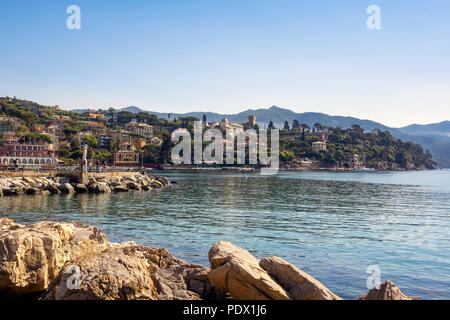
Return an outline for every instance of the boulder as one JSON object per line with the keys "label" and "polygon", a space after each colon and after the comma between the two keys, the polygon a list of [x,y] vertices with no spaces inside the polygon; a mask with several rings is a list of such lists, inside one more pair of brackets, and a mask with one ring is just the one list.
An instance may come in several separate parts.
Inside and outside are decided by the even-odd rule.
{"label": "boulder", "polygon": [[87,193],[88,191],[88,187],[87,189],[86,185],[80,183],[78,184],[73,184],[73,187],[76,193]]}
{"label": "boulder", "polygon": [[[46,300],[154,300],[158,298],[148,267],[147,261],[128,248],[112,247],[97,255],[93,255],[79,260],[74,260],[67,264],[64,269],[42,299]],[[69,286],[68,282],[74,285],[73,278],[73,266],[78,267],[79,273],[77,276],[80,280],[79,287]]]}
{"label": "boulder", "polygon": [[209,274],[209,278],[212,284],[222,290],[229,293],[231,297],[237,300],[267,300],[271,299],[278,300],[289,300],[290,296],[279,284],[275,282],[265,270],[260,267],[259,260],[252,255],[247,251],[236,246],[228,242],[221,242],[215,244],[209,252],[209,259],[212,271]]}
{"label": "boulder", "polygon": [[68,261],[94,255],[109,247],[109,241],[102,231],[92,226],[86,227],[76,223],[59,223],[44,221],[28,226],[16,225],[7,220],[0,231],[0,293],[7,296],[24,295],[43,291],[47,289],[51,281],[56,278],[64,264]]}
{"label": "boulder", "polygon": [[58,184],[58,189],[59,189],[61,193],[74,193],[75,191],[74,187],[70,184],[67,182],[68,183],[63,183],[59,185]]}
{"label": "boulder", "polygon": [[162,188],[164,186],[163,183],[157,180],[152,180],[151,184],[150,184],[152,188]]}
{"label": "boulder", "polygon": [[56,186],[54,183],[50,182],[45,185],[44,190],[46,190],[53,194],[59,194],[60,192],[60,191]]}
{"label": "boulder", "polygon": [[29,187],[25,188],[25,194],[30,195],[35,195],[35,194],[40,192],[40,189],[39,189],[32,187]]}
{"label": "boulder", "polygon": [[3,190],[3,194],[6,196],[15,196],[20,195],[24,193],[24,190],[18,186],[12,185],[12,186],[4,188]]}
{"label": "boulder", "polygon": [[12,230],[24,227],[23,225],[15,223],[13,219],[5,218],[0,218],[0,231]]}
{"label": "boulder", "polygon": [[298,300],[341,300],[338,296],[334,294],[318,280],[279,257],[268,257],[260,261],[259,265],[287,291],[293,299]]}
{"label": "boulder", "polygon": [[133,190],[141,190],[141,184],[140,186],[137,182],[129,181],[128,180],[127,185],[128,189]]}
{"label": "boulder", "polygon": [[165,249],[160,249],[152,247],[134,245],[135,254],[140,255],[148,262],[148,267],[160,300],[183,300],[216,299],[223,299],[225,294],[218,289],[213,287],[208,277],[209,269],[203,266],[195,264],[191,264],[183,260],[176,258]]}
{"label": "boulder", "polygon": [[127,186],[123,184],[119,184],[121,185],[117,185],[112,187],[112,191],[117,192],[128,192],[129,190]]}
{"label": "boulder", "polygon": [[88,191],[92,193],[110,193],[111,191],[111,189],[106,183],[102,182],[94,182],[96,183],[89,184],[88,187]]}
{"label": "boulder", "polygon": [[185,263],[180,264],[176,264],[163,268],[161,268],[151,275],[158,293],[160,300],[185,300],[220,299],[218,296],[220,295],[219,291],[216,291],[208,279],[209,269],[200,265]]}
{"label": "boulder", "polygon": [[128,181],[137,182],[137,179],[135,175],[128,175],[124,177],[123,180],[124,181]]}
{"label": "boulder", "polygon": [[382,283],[378,289],[374,288],[370,289],[367,293],[356,299],[358,300],[418,300],[418,297],[408,297],[392,282],[388,280],[386,282]]}
{"label": "boulder", "polygon": [[23,177],[22,180],[27,183],[32,187],[37,188],[39,188],[39,183],[34,179],[30,177]]}

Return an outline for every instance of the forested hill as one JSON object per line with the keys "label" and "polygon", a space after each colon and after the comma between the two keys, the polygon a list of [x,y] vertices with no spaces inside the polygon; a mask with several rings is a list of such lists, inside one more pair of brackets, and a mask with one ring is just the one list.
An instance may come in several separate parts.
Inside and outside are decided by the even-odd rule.
{"label": "forested hill", "polygon": [[[376,122],[349,117],[331,116],[320,113],[303,113],[297,114],[290,110],[274,107],[268,109],[248,110],[235,115],[227,115],[200,112],[183,114],[170,114],[171,120],[184,118],[188,116],[201,119],[205,113],[208,121],[221,120],[226,117],[232,122],[241,123],[247,121],[248,115],[256,115],[260,127],[266,127],[271,120],[277,127],[282,128],[286,120],[291,125],[293,118],[298,123],[306,124],[312,127],[316,122],[326,126],[344,131],[356,124],[367,133],[376,130],[382,135],[388,130],[393,142],[400,138],[404,144],[410,141],[421,145],[420,149],[413,144],[403,145],[399,150],[409,149],[410,156],[405,155],[405,161],[398,158],[399,151],[375,148],[379,152],[385,152],[391,162],[393,157],[397,157],[394,162],[405,163],[414,158],[413,153],[426,155],[427,160],[429,160],[428,149],[438,165],[444,167],[450,167],[450,133],[446,133],[449,122],[445,122],[438,126],[434,125],[424,126],[412,126],[397,129],[387,127]],[[14,117],[21,120],[21,124],[16,130],[31,131],[34,124],[48,124],[55,115],[62,115],[69,116],[75,121],[86,120],[79,112],[62,110],[54,106],[44,106],[34,102],[11,98],[0,98],[0,116]],[[170,115],[145,111],[136,107],[130,107],[120,110],[111,109],[102,111],[106,115],[112,112],[118,114],[120,122],[125,123],[137,117],[146,121],[149,116],[154,117],[153,121],[162,118],[155,123],[166,122]],[[380,140],[374,141],[372,137],[371,143],[380,146],[385,146],[386,141]],[[421,155],[417,163],[426,164]],[[368,148],[368,161],[371,155]],[[339,159],[338,153],[335,160]]]}
{"label": "forested hill", "polygon": [[[179,118],[191,116],[201,119],[205,114],[208,121],[219,121],[226,117],[230,122],[242,123],[248,120],[248,116],[252,115],[256,116],[257,123],[262,127],[267,126],[271,120],[275,127],[282,128],[285,121],[291,123],[295,120],[302,123],[312,126],[317,123],[332,127],[350,128],[352,125],[357,124],[366,131],[371,131],[376,129],[390,132],[394,137],[406,141],[410,141],[420,145],[425,150],[429,150],[439,167],[443,167],[450,168],[450,121],[445,121],[439,124],[421,125],[413,125],[401,128],[393,128],[374,121],[359,119],[354,117],[336,116],[329,115],[322,113],[312,112],[296,113],[290,110],[275,106],[265,109],[251,109],[235,114],[223,114],[198,111],[181,114],[175,113],[170,114],[171,118]],[[143,109],[133,106],[121,109],[132,113],[147,112],[156,115],[160,118],[168,118],[169,114],[143,110]]]}

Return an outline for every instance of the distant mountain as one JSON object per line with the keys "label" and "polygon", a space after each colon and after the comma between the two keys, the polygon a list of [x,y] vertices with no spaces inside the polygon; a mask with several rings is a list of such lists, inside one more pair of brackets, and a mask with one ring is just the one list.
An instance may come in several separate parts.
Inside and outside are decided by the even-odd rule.
{"label": "distant mountain", "polygon": [[450,167],[450,121],[442,121],[444,122],[424,125],[413,124],[399,129],[402,132],[410,136],[410,140],[422,145],[424,148],[429,150],[433,156],[433,160],[443,167]]}
{"label": "distant mountain", "polygon": [[141,109],[135,106],[128,106],[130,107],[126,107],[119,110],[122,111],[127,111],[133,113],[148,112],[148,111]]}
{"label": "distant mountain", "polygon": [[[235,114],[222,114],[210,112],[206,112],[170,113],[171,119],[189,116],[196,117],[202,119],[203,115],[206,115],[208,121],[220,121],[225,118],[234,123],[243,123],[248,121],[248,116],[255,115],[258,123],[263,128],[268,125],[269,121],[273,121],[274,125],[279,128],[283,127],[285,120],[291,125],[293,120],[297,120],[301,123],[306,123],[311,127],[317,122],[327,126],[348,128],[355,124],[359,125],[366,131],[370,131],[376,129],[390,131],[392,135],[405,141],[410,141],[420,144],[425,150],[429,150],[433,154],[433,159],[437,162],[439,166],[450,168],[450,121],[445,121],[440,123],[425,125],[411,125],[401,128],[393,128],[374,121],[342,116],[333,116],[322,113],[310,112],[300,113],[296,113],[290,110],[275,106],[265,109],[251,109]],[[116,111],[128,111],[133,113],[146,112],[157,115],[160,118],[168,119],[169,113],[162,113],[144,110],[135,106],[125,107]],[[84,112],[89,110],[73,110],[76,112]]]}
{"label": "distant mountain", "polygon": [[448,137],[450,137],[450,121],[443,121],[443,122],[431,124],[423,125],[414,124],[399,129],[403,132],[412,135],[425,135],[423,134],[432,135],[440,135]]}
{"label": "distant mountain", "polygon": [[73,109],[75,110],[70,110],[70,111],[80,114],[87,112],[93,111],[96,109]]}

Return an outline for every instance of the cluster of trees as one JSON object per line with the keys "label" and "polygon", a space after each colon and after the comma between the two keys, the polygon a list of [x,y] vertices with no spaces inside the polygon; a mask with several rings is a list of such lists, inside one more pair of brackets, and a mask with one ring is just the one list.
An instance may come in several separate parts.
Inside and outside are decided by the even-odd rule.
{"label": "cluster of trees", "polygon": [[0,99],[0,116],[6,116],[20,119],[22,123],[18,130],[25,131],[31,131],[31,130],[35,124],[41,124],[48,125],[55,115],[66,116],[70,116],[74,121],[85,120],[87,119],[78,114],[70,111],[61,110],[40,105],[34,102],[23,100],[21,100],[14,98],[5,97]]}
{"label": "cluster of trees", "polygon": [[301,130],[298,131],[302,134],[294,135],[290,134],[296,127],[291,130],[285,127],[280,137],[280,160],[288,162],[295,160],[297,158],[309,158],[333,165],[339,165],[347,161],[354,154],[360,155],[361,160],[364,151],[366,165],[377,167],[381,162],[390,166],[394,164],[402,168],[408,168],[412,166],[419,167],[433,168],[436,164],[432,161],[432,157],[428,150],[425,153],[421,146],[411,142],[404,142],[392,136],[389,131],[375,130],[371,132],[366,132],[358,125],[354,125],[348,129],[328,127],[317,124],[313,127],[316,132],[323,131],[328,135],[327,150],[316,154],[312,149],[312,143],[319,140],[313,136],[305,136],[305,130],[309,130],[309,127],[304,127],[300,126]]}

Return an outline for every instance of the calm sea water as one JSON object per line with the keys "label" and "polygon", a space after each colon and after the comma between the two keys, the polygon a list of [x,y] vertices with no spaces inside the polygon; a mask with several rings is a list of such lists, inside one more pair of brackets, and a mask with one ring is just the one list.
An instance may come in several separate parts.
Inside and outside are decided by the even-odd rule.
{"label": "calm sea water", "polygon": [[112,242],[132,240],[142,244],[166,248],[178,257],[208,266],[208,250],[215,241],[227,240],[247,249],[260,258],[271,255],[280,256],[311,274],[343,298],[353,299],[367,291],[368,266],[379,265],[382,281],[389,279],[398,285],[406,294],[428,299],[450,299],[450,170],[417,172],[343,173],[315,172],[284,172],[274,176],[261,176],[257,173],[215,172],[161,172],[166,176],[181,183],[165,190],[98,195],[0,197],[0,216],[12,218],[21,223],[33,223],[41,220],[78,221],[97,226],[105,231]]}

